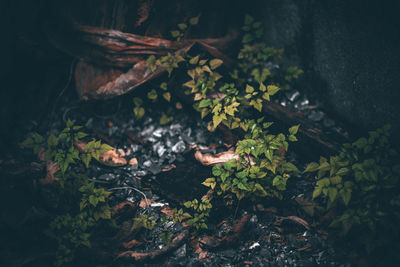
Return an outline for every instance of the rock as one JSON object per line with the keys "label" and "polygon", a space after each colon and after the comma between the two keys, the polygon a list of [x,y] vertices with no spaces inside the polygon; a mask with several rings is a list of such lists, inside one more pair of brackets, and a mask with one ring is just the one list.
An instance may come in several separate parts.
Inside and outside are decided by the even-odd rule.
{"label": "rock", "polygon": [[174,254],[178,259],[186,256],[186,250],[187,252],[186,245],[187,244],[183,244],[182,246],[177,249],[174,253]]}
{"label": "rock", "polygon": [[172,148],[172,152],[179,153],[181,153],[185,151],[186,150],[186,146],[185,142],[181,140],[182,141],[177,142]]}
{"label": "rock", "polygon": [[106,182],[111,183],[115,181],[116,181],[117,178],[115,174],[111,173],[105,173],[107,174],[103,174],[98,177],[98,181],[99,180]]}

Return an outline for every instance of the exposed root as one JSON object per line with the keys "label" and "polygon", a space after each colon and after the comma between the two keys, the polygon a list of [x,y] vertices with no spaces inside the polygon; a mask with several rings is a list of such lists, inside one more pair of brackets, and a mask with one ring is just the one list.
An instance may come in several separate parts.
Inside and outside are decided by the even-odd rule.
{"label": "exposed root", "polygon": [[122,259],[129,260],[140,261],[153,260],[170,252],[176,249],[188,238],[189,234],[189,230],[185,228],[185,230],[175,237],[171,242],[171,243],[164,247],[158,250],[155,250],[147,252],[140,252],[128,251],[121,253],[117,256],[116,260]]}

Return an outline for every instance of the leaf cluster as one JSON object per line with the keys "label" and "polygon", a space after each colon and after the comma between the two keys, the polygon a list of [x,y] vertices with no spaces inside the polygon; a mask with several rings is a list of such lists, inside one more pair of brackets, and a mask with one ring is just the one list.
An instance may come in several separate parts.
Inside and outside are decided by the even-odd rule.
{"label": "leaf cluster", "polygon": [[308,165],[305,172],[317,172],[318,179],[312,198],[316,198],[322,195],[328,198],[328,209],[337,209],[337,218],[331,223],[331,227],[341,227],[345,235],[351,230],[355,230],[355,226],[359,225],[356,229],[367,229],[375,233],[389,228],[391,233],[400,233],[391,222],[400,220],[400,199],[398,195],[400,184],[399,180],[400,174],[399,153],[392,148],[389,141],[389,136],[390,125],[384,127],[370,132],[367,138],[363,137],[350,144],[344,144],[339,155],[330,157],[329,161],[322,157],[319,163],[313,162]]}
{"label": "leaf cluster", "polygon": [[41,149],[45,149],[45,155],[47,160],[51,160],[57,162],[61,171],[63,177],[70,165],[77,164],[81,162],[87,167],[88,167],[92,158],[99,159],[101,153],[113,149],[112,147],[106,144],[102,144],[100,141],[92,140],[85,147],[85,151],[81,151],[76,147],[75,143],[82,141],[82,139],[89,135],[82,131],[82,126],[75,125],[71,120],[68,120],[64,129],[58,135],[50,134],[46,140],[39,134],[35,133],[33,137],[29,137],[19,145],[23,148],[32,148],[34,153],[38,153]]}

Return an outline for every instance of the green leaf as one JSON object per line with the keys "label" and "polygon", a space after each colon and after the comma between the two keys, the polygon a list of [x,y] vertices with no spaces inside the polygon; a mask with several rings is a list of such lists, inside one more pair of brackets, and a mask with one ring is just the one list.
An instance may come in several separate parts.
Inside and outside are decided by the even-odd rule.
{"label": "green leaf", "polygon": [[289,131],[290,135],[294,135],[297,134],[300,124],[298,125],[296,125],[289,128]]}
{"label": "green leaf", "polygon": [[44,140],[42,136],[37,133],[34,133],[34,138],[32,139],[36,142],[35,143],[39,144],[43,142]]}
{"label": "green leaf", "polygon": [[163,125],[167,124],[173,121],[173,116],[169,117],[165,114],[162,114],[161,118],[160,119],[160,124]]}
{"label": "green leaf", "polygon": [[172,32],[171,30],[171,34],[173,38],[178,38],[176,37],[180,36],[181,32],[177,30],[173,30]]}
{"label": "green leaf", "polygon": [[213,127],[216,128],[222,121],[227,119],[226,115],[223,113],[222,113],[218,115],[214,115],[213,118]]}
{"label": "green leaf", "polygon": [[278,86],[274,85],[268,85],[267,88],[269,95],[273,95],[277,93],[280,89]]}
{"label": "green leaf", "polygon": [[325,171],[326,171],[330,170],[330,166],[328,162],[323,162],[318,168],[318,170]]}
{"label": "green leaf", "polygon": [[198,15],[198,16],[190,18],[189,21],[190,24],[193,25],[197,25],[198,24],[200,15]]}
{"label": "green leaf", "polygon": [[254,18],[251,16],[247,14],[245,16],[245,22],[244,20],[245,25],[249,25],[253,23],[254,22]]}
{"label": "green leaf", "polygon": [[152,100],[156,100],[158,96],[156,91],[157,90],[153,89],[151,91],[147,93],[147,97]]}
{"label": "green leaf", "polygon": [[223,64],[223,61],[220,59],[213,59],[211,60],[210,60],[209,64],[212,70],[213,70],[217,68]]}
{"label": "green leaf", "polygon": [[200,108],[204,108],[210,106],[212,103],[210,99],[205,99],[201,101],[200,100],[199,107]]}
{"label": "green leaf", "polygon": [[189,60],[189,63],[193,65],[197,64],[199,60],[199,55],[198,55],[194,57]]}
{"label": "green leaf", "polygon": [[251,86],[247,84],[246,87],[245,91],[247,92],[245,93],[250,93],[254,92],[254,88]]}
{"label": "green leaf", "polygon": [[74,124],[70,119],[68,119],[66,125],[67,128],[71,128]]}
{"label": "green leaf", "polygon": [[136,118],[136,119],[140,120],[143,116],[145,112],[144,108],[142,107],[135,107],[134,110],[134,114]]}
{"label": "green leaf", "polygon": [[179,24],[178,23],[178,27],[180,30],[184,30],[187,29],[187,24],[183,23]]}
{"label": "green leaf", "polygon": [[262,98],[266,100],[266,101],[270,101],[270,97],[269,93],[265,92],[262,96]]}
{"label": "green leaf", "polygon": [[50,147],[57,146],[58,142],[58,140],[56,136],[52,134],[48,137],[47,142],[48,146]]}
{"label": "green leaf", "polygon": [[89,164],[91,160],[91,155],[89,154],[82,154],[81,157],[82,162],[85,164],[86,168],[90,167],[89,166]]}
{"label": "green leaf", "polygon": [[312,200],[313,199],[314,199],[320,195],[322,190],[322,188],[320,187],[316,187],[313,192]]}
{"label": "green leaf", "polygon": [[166,101],[170,102],[171,98],[171,94],[169,92],[165,92],[163,95],[163,97]]}
{"label": "green leaf", "polygon": [[160,85],[160,89],[164,90],[165,92],[167,89],[167,83],[166,82],[162,82]]}
{"label": "green leaf", "polygon": [[99,149],[100,153],[101,153],[115,149],[113,147],[107,144],[101,144],[100,148]]}
{"label": "green leaf", "polygon": [[349,171],[349,168],[340,168],[336,173],[336,175],[341,176],[343,176],[349,173],[350,169]]}
{"label": "green leaf", "polygon": [[335,201],[336,197],[338,192],[336,187],[329,187],[328,189],[328,193],[329,199],[331,203]]}
{"label": "green leaf", "polygon": [[346,206],[349,204],[351,197],[351,189],[349,189],[343,188],[339,193],[343,201]]}
{"label": "green leaf", "polygon": [[211,187],[211,189],[214,189],[216,185],[216,183],[215,178],[208,178],[202,183],[204,186]]}

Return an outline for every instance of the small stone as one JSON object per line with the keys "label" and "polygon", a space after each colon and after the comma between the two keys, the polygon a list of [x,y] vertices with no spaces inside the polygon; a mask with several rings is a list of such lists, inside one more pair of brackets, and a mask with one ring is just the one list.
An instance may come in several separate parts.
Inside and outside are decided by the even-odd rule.
{"label": "small stone", "polygon": [[153,126],[155,125],[150,125],[150,126],[143,130],[140,134],[142,136],[147,137],[145,136],[150,136],[153,132],[155,127]]}
{"label": "small stone", "polygon": [[312,110],[308,117],[310,120],[317,121],[321,121],[323,118],[324,117],[324,113],[322,111],[318,111]]}
{"label": "small stone", "polygon": [[136,175],[140,177],[146,176],[147,175],[147,171],[144,170],[140,170],[136,172]]}
{"label": "small stone", "polygon": [[186,146],[184,141],[181,140],[172,147],[172,152],[177,153],[181,153],[185,151],[186,150]]}
{"label": "small stone", "polygon": [[157,153],[159,157],[162,157],[167,150],[166,149],[164,145],[160,142],[157,143],[153,145],[153,150]]}
{"label": "small stone", "polygon": [[254,248],[260,247],[260,244],[257,242],[253,243],[249,248],[251,250],[256,249]]}
{"label": "small stone", "polygon": [[153,163],[149,160],[148,160],[143,163],[143,167],[149,168],[152,164]]}
{"label": "small stone", "polygon": [[294,91],[292,92],[288,92],[285,94],[288,99],[292,102],[296,101],[300,96],[300,93],[298,91]]}
{"label": "small stone", "polygon": [[309,100],[307,98],[303,97],[301,99],[297,101],[294,105],[295,108],[301,110],[307,108],[308,104],[309,104]]}
{"label": "small stone", "polygon": [[258,219],[256,215],[254,215],[250,218],[250,222],[253,223],[257,223],[258,221]]}
{"label": "small stone", "polygon": [[175,124],[171,124],[170,127],[170,131],[169,131],[172,137],[173,136],[178,135],[181,131],[182,130],[182,126],[180,124],[174,123]]}
{"label": "small stone", "polygon": [[181,258],[186,256],[186,250],[187,252],[186,245],[187,244],[184,244],[174,252],[174,254],[177,258]]}
{"label": "small stone", "polygon": [[164,129],[163,128],[159,128],[157,129],[153,132],[153,136],[157,138],[161,138],[164,132]]}
{"label": "small stone", "polygon": [[228,258],[233,258],[236,254],[236,252],[232,249],[228,249],[230,250],[226,250],[222,252],[223,255]]}
{"label": "small stone", "polygon": [[150,172],[155,175],[161,172],[161,166],[157,165],[158,164],[154,164],[150,166],[149,169]]}
{"label": "small stone", "polygon": [[330,128],[334,126],[335,124],[336,123],[332,120],[328,118],[325,118],[323,121],[323,125],[328,128]]}

